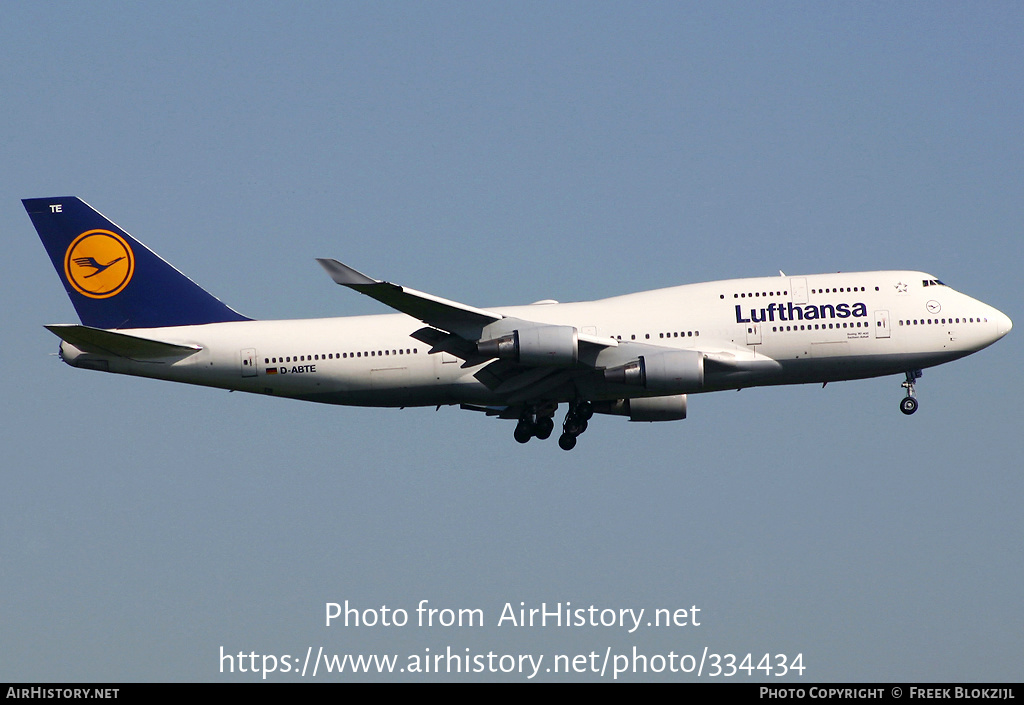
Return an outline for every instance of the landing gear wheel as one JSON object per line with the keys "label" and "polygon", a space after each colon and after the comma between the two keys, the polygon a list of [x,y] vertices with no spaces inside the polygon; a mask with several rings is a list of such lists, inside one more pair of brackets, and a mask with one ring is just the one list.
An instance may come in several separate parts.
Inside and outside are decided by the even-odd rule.
{"label": "landing gear wheel", "polygon": [[588,426],[588,421],[593,415],[593,405],[587,401],[578,400],[571,403],[563,423],[563,432],[559,439],[559,446],[564,450],[570,450],[575,447],[578,436],[586,431]]}
{"label": "landing gear wheel", "polygon": [[578,436],[585,432],[588,425],[587,421],[574,418],[569,418],[563,425],[563,431],[568,434]]}
{"label": "landing gear wheel", "polygon": [[549,438],[554,428],[554,421],[549,417],[548,417],[538,419],[535,427],[534,434],[538,439],[543,440]]}
{"label": "landing gear wheel", "polygon": [[921,370],[908,370],[905,374],[907,380],[900,385],[906,390],[907,395],[900,403],[900,409],[903,414],[910,415],[914,413],[918,407],[918,403],[916,397],[915,383],[917,379],[920,379],[923,374]]}
{"label": "landing gear wheel", "polygon": [[915,413],[918,407],[918,403],[916,398],[907,396],[900,403],[900,409],[903,414],[908,415]]}
{"label": "landing gear wheel", "polygon": [[531,424],[523,422],[520,422],[516,427],[514,433],[514,437],[517,442],[524,444],[528,442],[534,435],[534,431]]}

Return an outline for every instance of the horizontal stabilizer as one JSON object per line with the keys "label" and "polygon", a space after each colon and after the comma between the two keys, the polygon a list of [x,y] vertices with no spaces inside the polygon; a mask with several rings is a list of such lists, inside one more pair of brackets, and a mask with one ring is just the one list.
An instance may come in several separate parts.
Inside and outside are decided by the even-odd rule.
{"label": "horizontal stabilizer", "polygon": [[66,324],[55,324],[44,326],[60,338],[84,352],[97,354],[112,355],[135,360],[146,360],[188,356],[202,349],[200,346],[182,345],[80,325]]}

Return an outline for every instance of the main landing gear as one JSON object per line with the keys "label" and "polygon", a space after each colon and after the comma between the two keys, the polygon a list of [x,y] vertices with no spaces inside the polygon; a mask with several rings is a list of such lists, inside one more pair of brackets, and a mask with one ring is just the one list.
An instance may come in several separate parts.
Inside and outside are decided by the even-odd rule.
{"label": "main landing gear", "polygon": [[918,407],[918,403],[915,392],[915,380],[921,378],[923,374],[921,370],[911,370],[906,372],[906,380],[901,386],[907,390],[907,395],[900,403],[900,409],[903,414],[908,415],[914,414]]}
{"label": "main landing gear", "polygon": [[[553,404],[539,407],[528,407],[523,412],[514,431],[514,439],[520,443],[526,443],[533,437],[543,440],[549,438],[554,429],[553,416],[558,406]],[[573,449],[576,445],[578,436],[587,430],[588,422],[594,412],[592,402],[578,400],[570,403],[563,425],[563,430],[558,441],[560,448],[567,451]]]}
{"label": "main landing gear", "polygon": [[589,419],[594,415],[593,406],[590,402],[578,400],[570,403],[563,425],[563,431],[558,440],[559,447],[567,451],[572,450],[576,445],[578,436],[587,430]]}
{"label": "main landing gear", "polygon": [[556,408],[538,410],[531,407],[526,409],[520,419],[514,432],[514,439],[520,443],[527,443],[531,438],[536,437],[541,440],[549,438],[554,428],[553,415]]}

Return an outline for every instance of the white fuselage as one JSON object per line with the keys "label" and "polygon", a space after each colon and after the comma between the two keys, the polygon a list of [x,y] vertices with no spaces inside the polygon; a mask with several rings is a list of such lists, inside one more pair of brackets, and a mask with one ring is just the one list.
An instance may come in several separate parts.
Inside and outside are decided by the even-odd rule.
{"label": "white fuselage", "polygon": [[[1005,335],[1012,325],[1007,315],[940,283],[930,274],[908,271],[875,272],[738,279],[680,286],[579,303],[548,303],[492,309],[499,313],[538,323],[573,326],[583,335],[614,339],[617,344],[580,362],[581,374],[620,364],[652,349],[695,350],[724,365],[708,371],[700,391],[770,385],[833,381],[902,373],[947,362],[983,349]],[[61,355],[72,365],[89,367],[89,361],[104,360],[108,371],[334,404],[380,406],[507,403],[514,390],[480,382],[476,374],[491,361],[470,365],[411,336],[425,325],[404,313],[327,319],[235,322],[119,332],[202,348],[197,353],[178,359],[141,361],[82,352],[65,341]],[[591,400],[653,395],[617,385],[581,380]],[[550,390],[549,401],[567,401],[581,391],[571,380]]]}

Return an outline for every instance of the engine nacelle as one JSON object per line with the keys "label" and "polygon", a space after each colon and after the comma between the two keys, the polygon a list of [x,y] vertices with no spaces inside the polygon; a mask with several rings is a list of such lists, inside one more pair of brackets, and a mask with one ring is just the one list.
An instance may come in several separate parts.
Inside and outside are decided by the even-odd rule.
{"label": "engine nacelle", "polygon": [[614,402],[599,402],[594,405],[595,410],[599,413],[628,416],[630,421],[648,422],[671,421],[685,419],[687,414],[687,398],[685,394],[667,396],[621,399]]}
{"label": "engine nacelle", "polygon": [[550,325],[533,327],[514,331],[498,338],[477,343],[477,349],[483,355],[505,359],[527,365],[552,366],[572,366],[578,361],[578,333],[575,327]]}
{"label": "engine nacelle", "polygon": [[687,397],[684,393],[679,395],[641,398],[635,398],[627,400],[628,404],[630,421],[646,421],[651,422],[681,420],[686,418],[687,412]]}
{"label": "engine nacelle", "polygon": [[704,356],[701,352],[686,350],[678,350],[639,356],[638,359],[621,366],[604,370],[604,377],[606,382],[636,386],[654,391],[675,392],[696,392],[702,389],[704,382]]}

